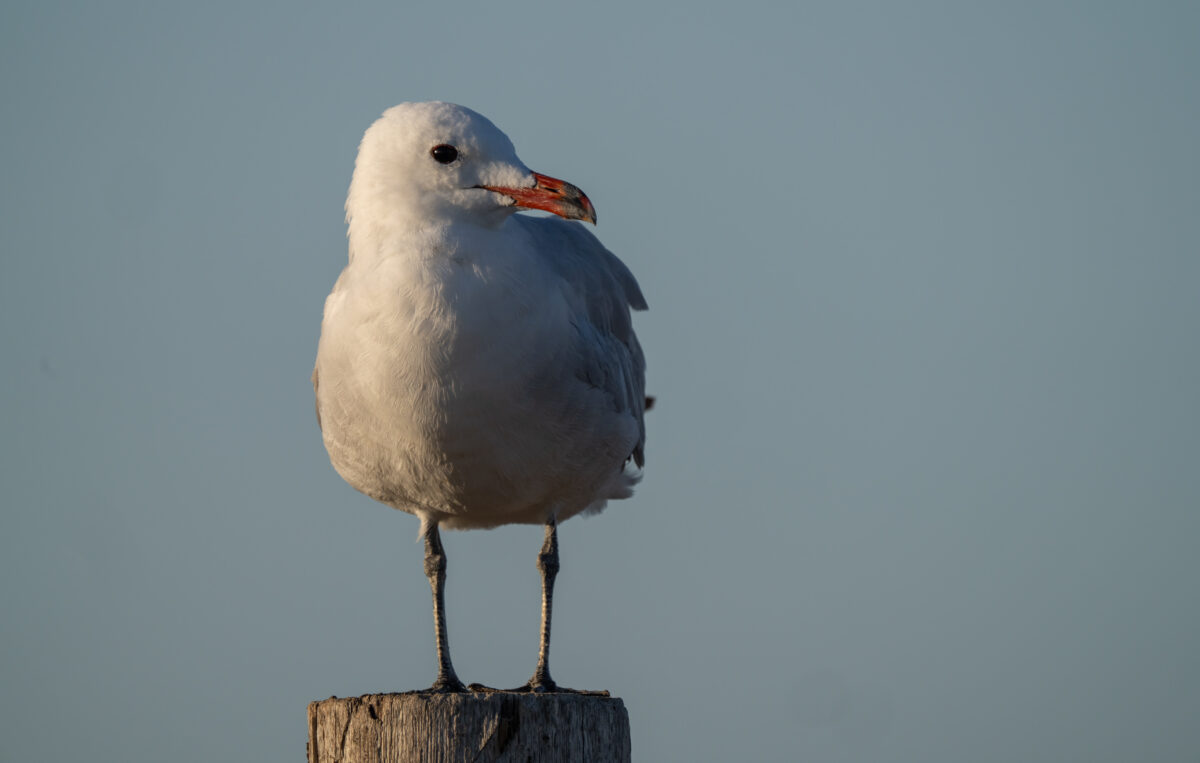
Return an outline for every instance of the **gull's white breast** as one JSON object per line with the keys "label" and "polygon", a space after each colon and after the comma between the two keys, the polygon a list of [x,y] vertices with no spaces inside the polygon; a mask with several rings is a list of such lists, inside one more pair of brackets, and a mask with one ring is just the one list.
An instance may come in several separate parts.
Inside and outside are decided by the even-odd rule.
{"label": "gull's white breast", "polygon": [[527,226],[517,224],[417,245],[389,256],[350,262],[327,301],[317,362],[317,402],[325,442],[335,468],[353,487],[389,505],[456,527],[485,527],[514,522],[542,523],[552,511],[560,520],[614,498],[627,497],[632,483],[622,468],[639,438],[638,421],[588,378],[587,359],[596,352],[587,322],[562,280],[533,251]]}

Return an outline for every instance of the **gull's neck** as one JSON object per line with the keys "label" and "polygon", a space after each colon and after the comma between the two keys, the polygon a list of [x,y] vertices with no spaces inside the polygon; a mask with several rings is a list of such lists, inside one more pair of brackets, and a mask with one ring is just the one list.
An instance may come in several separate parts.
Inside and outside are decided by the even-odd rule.
{"label": "gull's neck", "polygon": [[482,209],[463,208],[452,199],[415,197],[405,189],[367,181],[356,173],[346,203],[346,220],[352,261],[371,260],[407,253],[423,256],[437,256],[438,252],[453,253],[463,241],[504,233],[506,222],[515,211],[514,207],[494,207]]}

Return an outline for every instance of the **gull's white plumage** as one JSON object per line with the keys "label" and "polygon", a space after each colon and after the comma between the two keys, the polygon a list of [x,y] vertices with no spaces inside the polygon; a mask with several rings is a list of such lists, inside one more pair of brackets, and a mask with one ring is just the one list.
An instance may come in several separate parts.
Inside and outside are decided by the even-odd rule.
{"label": "gull's white plumage", "polygon": [[351,485],[375,499],[421,517],[426,573],[432,587],[439,674],[431,691],[465,692],[450,659],[444,612],[446,558],[438,527],[489,527],[509,523],[544,523],[546,537],[538,557],[543,599],[539,658],[534,675],[521,691],[562,691],[549,675],[548,660],[553,587],[558,568],[557,523],[580,512],[600,510],[608,499],[628,497],[643,465],[644,359],[630,321],[630,309],[646,308],[633,274],[580,224],[563,219],[513,216],[518,206],[549,210],[564,218],[596,220],[589,200],[573,185],[530,171],[517,157],[510,140],[482,115],[450,103],[403,104],[387,111],[363,136],[346,205],[351,257],[327,299],[313,380],[323,437],[333,465]]}
{"label": "gull's white plumage", "polygon": [[[373,498],[444,527],[467,528],[561,520],[631,494],[643,460],[644,358],[630,322],[630,308],[646,308],[639,286],[629,270],[577,221],[517,215],[514,199],[484,187],[530,188],[536,181],[505,135],[480,114],[449,103],[403,104],[387,111],[364,135],[346,203],[351,259],[327,299],[314,378],[319,420],[332,463],[347,482]],[[460,156],[451,166],[432,161],[429,148],[441,144],[455,145]]]}

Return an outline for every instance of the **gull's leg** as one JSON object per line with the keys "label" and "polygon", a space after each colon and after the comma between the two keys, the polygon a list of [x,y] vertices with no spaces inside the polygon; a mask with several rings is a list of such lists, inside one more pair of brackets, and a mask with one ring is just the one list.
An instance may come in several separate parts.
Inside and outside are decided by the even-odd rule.
{"label": "gull's leg", "polygon": [[538,662],[534,674],[527,684],[512,690],[517,692],[590,694],[609,697],[608,691],[580,691],[559,686],[551,677],[548,665],[550,641],[554,583],[560,567],[559,562],[556,520],[552,517],[547,520],[545,527],[545,539],[538,557],[537,565],[542,577],[542,607]]}
{"label": "gull's leg", "polygon": [[433,608],[436,646],[438,659],[438,677],[428,691],[438,693],[466,692],[466,688],[458,678],[455,672],[451,661],[446,631],[444,598],[446,558],[436,521],[428,521],[424,530],[425,551],[424,562],[425,573],[430,582],[433,595]]}
{"label": "gull's leg", "polygon": [[[554,584],[559,568],[557,533],[556,520],[552,517],[545,523],[545,539],[538,557],[537,565],[542,577],[542,607],[538,662],[533,677],[525,684],[514,689],[505,690],[511,692],[556,693],[571,693],[601,696],[610,696],[609,691],[580,691],[559,686],[550,676],[548,661]],[[479,684],[470,684],[471,691],[494,692],[499,691]]]}
{"label": "gull's leg", "polygon": [[548,664],[550,641],[554,583],[560,567],[558,549],[556,520],[551,516],[546,522],[544,542],[538,556],[537,565],[542,577],[542,604],[538,662],[533,676],[528,683],[529,690],[535,692],[557,692],[558,687],[550,675]]}

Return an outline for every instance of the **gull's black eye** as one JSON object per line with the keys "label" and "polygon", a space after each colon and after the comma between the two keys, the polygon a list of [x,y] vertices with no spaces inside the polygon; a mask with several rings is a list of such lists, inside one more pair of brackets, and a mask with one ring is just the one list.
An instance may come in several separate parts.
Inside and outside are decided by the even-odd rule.
{"label": "gull's black eye", "polygon": [[459,152],[454,146],[446,144],[441,144],[432,148],[430,153],[435,160],[442,164],[449,164],[455,161],[459,157]]}

